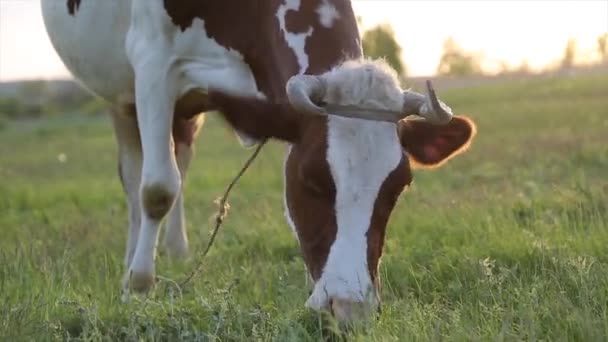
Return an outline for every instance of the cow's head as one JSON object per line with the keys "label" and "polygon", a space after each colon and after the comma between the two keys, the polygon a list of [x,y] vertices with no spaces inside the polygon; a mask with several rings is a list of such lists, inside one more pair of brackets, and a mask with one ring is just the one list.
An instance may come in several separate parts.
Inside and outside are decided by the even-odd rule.
{"label": "cow's head", "polygon": [[[297,234],[308,270],[315,283],[314,289],[306,305],[316,309],[328,309],[339,319],[348,321],[374,311],[379,301],[378,267],[383,245],[387,222],[399,196],[412,179],[410,165],[436,167],[465,149],[475,134],[474,123],[465,117],[453,117],[449,108],[438,101],[429,83],[428,96],[400,89],[396,73],[381,61],[348,61],[320,76],[301,75],[292,77],[286,86],[290,104],[270,103],[264,100],[237,97],[213,91],[209,94],[211,100],[234,127],[256,138],[276,138],[292,143],[285,165],[285,199],[287,218]],[[414,114],[423,117],[415,120],[405,118]]]}

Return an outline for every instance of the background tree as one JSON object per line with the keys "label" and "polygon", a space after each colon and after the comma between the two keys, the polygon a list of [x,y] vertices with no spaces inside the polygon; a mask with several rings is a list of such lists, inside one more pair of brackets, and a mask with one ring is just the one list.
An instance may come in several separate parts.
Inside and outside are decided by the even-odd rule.
{"label": "background tree", "polygon": [[438,74],[449,76],[467,76],[471,75],[482,74],[481,63],[481,57],[477,55],[464,51],[455,41],[454,39],[450,37],[444,42],[442,55],[437,70]]}
{"label": "background tree", "polygon": [[603,33],[605,34],[600,35],[597,40],[598,44],[598,50],[601,58],[603,62],[608,62],[608,33]]}
{"label": "background tree", "polygon": [[520,62],[520,64],[515,66],[511,66],[510,64],[505,61],[500,62],[499,70],[498,75],[524,75],[532,73],[532,69],[528,61],[525,59]]}
{"label": "background tree", "polygon": [[575,39],[570,39],[568,41],[564,51],[564,54],[561,63],[561,67],[564,69],[568,69],[573,67],[575,61],[577,49],[577,43]]}
{"label": "background tree", "polygon": [[523,74],[528,74],[532,73],[532,70],[529,63],[525,58],[518,67],[517,66],[516,73]]}
{"label": "background tree", "polygon": [[402,61],[401,56],[402,49],[395,37],[395,34],[391,26],[387,24],[381,24],[365,32],[362,38],[362,44],[364,55],[373,58],[384,58],[397,72],[400,76],[405,76],[406,72],[406,68]]}

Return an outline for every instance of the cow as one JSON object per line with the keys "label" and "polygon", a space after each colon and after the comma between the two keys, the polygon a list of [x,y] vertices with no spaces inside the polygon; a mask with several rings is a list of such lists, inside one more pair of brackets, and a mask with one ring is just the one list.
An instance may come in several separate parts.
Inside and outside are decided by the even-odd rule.
{"label": "cow", "polygon": [[308,273],[315,285],[305,306],[330,312],[340,321],[346,322],[369,316],[380,306],[378,269],[388,220],[402,191],[412,182],[412,167],[431,168],[443,165],[447,160],[465,151],[476,133],[475,124],[466,116],[455,116],[447,105],[439,101],[430,82],[426,94],[401,89],[396,72],[383,61],[363,58],[359,29],[349,0],[194,1],[189,0],[42,0],[42,14],[51,42],[68,69],[84,87],[108,101],[118,147],[119,174],[128,202],[129,224],[123,288],[145,293],[155,281],[155,258],[161,223],[167,221],[163,245],[171,257],[188,255],[182,188],[193,153],[193,143],[208,111],[218,111],[247,148],[270,138],[288,143],[284,169],[284,202],[286,219],[296,235]]}

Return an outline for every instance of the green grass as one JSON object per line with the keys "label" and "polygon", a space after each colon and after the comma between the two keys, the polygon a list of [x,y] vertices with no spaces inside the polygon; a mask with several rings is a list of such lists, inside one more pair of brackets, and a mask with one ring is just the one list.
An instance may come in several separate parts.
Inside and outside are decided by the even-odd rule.
{"label": "green grass", "polygon": [[[442,91],[443,98],[460,112],[470,115],[478,123],[478,135],[470,151],[436,171],[415,171],[413,187],[402,196],[390,222],[381,271],[384,306],[378,321],[350,332],[352,340],[370,341],[483,340],[513,341],[526,340],[597,341],[608,339],[608,79],[604,75],[519,81],[471,89]],[[4,122],[0,134],[0,336],[1,341],[74,339],[91,340],[243,340],[312,341],[331,336],[334,325],[302,307],[308,296],[303,265],[297,245],[282,215],[282,168],[284,145],[271,143],[241,181],[231,198],[231,211],[199,277],[180,294],[168,280],[161,281],[148,298],[134,297],[126,304],[120,303],[120,286],[127,229],[125,200],[116,174],[115,145],[108,118],[60,117],[28,122]],[[198,151],[187,180],[186,203],[191,245],[194,253],[202,251],[208,239],[214,202],[251,151],[241,149],[233,135],[216,117],[210,117],[197,144]],[[179,281],[194,267],[194,261],[174,265],[161,255],[157,269],[160,276]],[[68,159],[62,163],[57,156],[63,153]]]}

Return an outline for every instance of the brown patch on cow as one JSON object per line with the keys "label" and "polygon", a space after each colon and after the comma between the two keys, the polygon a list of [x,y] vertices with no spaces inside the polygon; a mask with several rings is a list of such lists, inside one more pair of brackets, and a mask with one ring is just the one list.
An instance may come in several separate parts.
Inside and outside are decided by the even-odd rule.
{"label": "brown patch on cow", "polygon": [[335,240],[337,231],[337,224],[335,212],[335,204],[336,188],[326,159],[327,143],[325,138],[327,133],[327,119],[320,117],[316,117],[311,119],[304,132],[302,140],[307,144],[299,144],[292,146],[291,152],[286,163],[286,175],[285,186],[287,207],[289,208],[290,216],[295,225],[304,259],[312,278],[316,281],[320,278],[332,244]]}
{"label": "brown patch on cow", "polygon": [[409,154],[411,158],[412,165],[418,168],[435,168],[441,166],[453,157],[465,151],[469,146],[476,133],[476,127],[473,121],[466,117],[462,116],[456,116],[447,125],[434,125],[422,120],[403,120],[399,122],[399,131],[401,143],[404,148]]}
{"label": "brown patch on cow", "polygon": [[75,16],[75,15],[78,10],[80,6],[81,0],[67,0],[67,4],[68,12],[70,15]]}
{"label": "brown patch on cow", "polygon": [[411,183],[412,179],[412,175],[407,156],[403,155],[399,165],[390,173],[381,186],[376,199],[369,229],[367,233],[367,243],[368,247],[367,254],[367,259],[368,269],[373,283],[378,291],[381,284],[377,276],[379,264],[383,249],[387,224],[391,214],[403,189]]}

